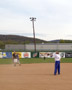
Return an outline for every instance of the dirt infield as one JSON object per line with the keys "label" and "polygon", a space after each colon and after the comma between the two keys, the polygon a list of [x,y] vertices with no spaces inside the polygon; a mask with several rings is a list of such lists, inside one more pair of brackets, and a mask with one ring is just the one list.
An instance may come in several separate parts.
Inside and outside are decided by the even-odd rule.
{"label": "dirt infield", "polygon": [[72,63],[65,63],[63,64],[62,62],[61,67],[61,75],[57,75],[55,76],[53,75],[54,69],[54,63],[44,63],[42,64],[23,64],[22,66],[18,66],[18,64],[15,68],[13,65],[0,65],[0,90],[72,90]]}

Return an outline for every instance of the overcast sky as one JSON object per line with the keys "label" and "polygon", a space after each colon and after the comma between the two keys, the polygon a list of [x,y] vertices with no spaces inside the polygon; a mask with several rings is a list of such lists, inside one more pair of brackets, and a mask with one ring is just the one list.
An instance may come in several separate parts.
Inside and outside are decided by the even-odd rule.
{"label": "overcast sky", "polygon": [[0,34],[14,34],[26,36],[33,37],[32,23],[29,18],[31,17],[35,17],[37,18],[35,22],[35,26],[36,38],[38,38],[46,40],[63,39],[71,39],[72,41],[72,0],[0,0]]}

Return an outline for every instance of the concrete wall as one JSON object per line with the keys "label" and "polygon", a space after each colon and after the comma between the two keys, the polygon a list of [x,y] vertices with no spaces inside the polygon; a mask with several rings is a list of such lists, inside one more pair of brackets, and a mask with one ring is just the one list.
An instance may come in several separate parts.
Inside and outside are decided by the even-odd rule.
{"label": "concrete wall", "polygon": [[[39,50],[37,51],[42,50],[44,51],[45,49],[45,51],[50,50],[72,50],[72,43],[62,43],[64,44],[60,43],[50,43],[46,44],[37,44],[36,46],[36,50]],[[20,45],[15,45],[7,44],[9,45],[5,45],[5,49],[8,50],[34,50],[34,44],[30,44]]]}
{"label": "concrete wall", "polygon": [[8,50],[13,50],[24,49],[24,45],[15,45],[7,44],[9,45],[5,45],[5,49]]}

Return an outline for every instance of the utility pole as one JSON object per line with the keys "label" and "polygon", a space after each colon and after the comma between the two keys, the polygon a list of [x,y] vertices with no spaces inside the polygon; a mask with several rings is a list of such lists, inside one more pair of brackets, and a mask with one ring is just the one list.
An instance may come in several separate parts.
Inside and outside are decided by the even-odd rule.
{"label": "utility pole", "polygon": [[30,17],[30,19],[32,22],[33,30],[34,42],[34,49],[36,53],[36,45],[35,34],[34,22],[35,20],[36,22],[36,18],[34,17]]}

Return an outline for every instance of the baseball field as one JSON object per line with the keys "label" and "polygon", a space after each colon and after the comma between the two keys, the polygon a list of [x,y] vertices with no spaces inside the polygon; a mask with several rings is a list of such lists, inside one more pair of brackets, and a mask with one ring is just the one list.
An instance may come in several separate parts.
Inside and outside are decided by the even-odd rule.
{"label": "baseball field", "polygon": [[63,58],[61,61],[61,74],[59,75],[54,76],[53,74],[54,72],[54,59],[45,59],[47,60],[41,59],[35,59],[31,58],[33,59],[20,59],[21,65],[20,67],[17,63],[16,67],[15,68],[11,59],[0,59],[0,90],[72,90],[72,58]]}

